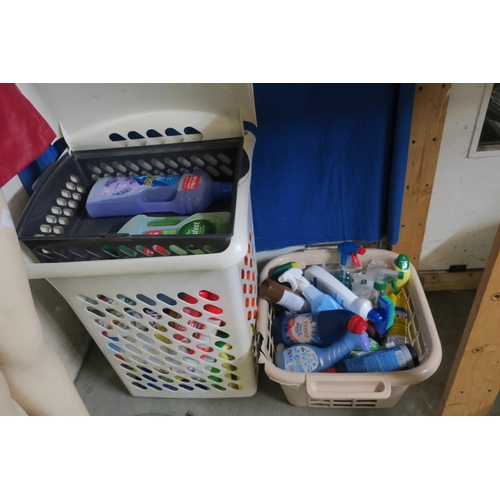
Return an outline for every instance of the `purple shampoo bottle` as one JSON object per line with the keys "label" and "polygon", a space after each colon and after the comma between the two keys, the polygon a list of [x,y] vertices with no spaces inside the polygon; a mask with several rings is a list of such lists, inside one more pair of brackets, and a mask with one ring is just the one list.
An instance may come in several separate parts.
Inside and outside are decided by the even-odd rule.
{"label": "purple shampoo bottle", "polygon": [[87,213],[92,217],[132,216],[145,213],[166,212],[171,212],[181,215],[190,215],[202,212],[216,199],[232,197],[232,183],[213,181],[208,173],[204,171],[191,172],[180,175],[116,177],[105,177],[98,180],[91,189],[86,204]]}

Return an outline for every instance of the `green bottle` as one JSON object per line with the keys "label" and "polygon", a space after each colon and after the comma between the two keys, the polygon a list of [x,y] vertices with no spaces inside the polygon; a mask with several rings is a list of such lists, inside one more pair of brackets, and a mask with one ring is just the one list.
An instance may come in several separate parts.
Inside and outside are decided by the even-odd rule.
{"label": "green bottle", "polygon": [[129,220],[118,232],[120,233],[137,234],[160,235],[171,234],[188,235],[221,234],[228,233],[230,229],[230,212],[214,212],[212,213],[200,213],[188,216],[151,217],[146,215],[138,215]]}

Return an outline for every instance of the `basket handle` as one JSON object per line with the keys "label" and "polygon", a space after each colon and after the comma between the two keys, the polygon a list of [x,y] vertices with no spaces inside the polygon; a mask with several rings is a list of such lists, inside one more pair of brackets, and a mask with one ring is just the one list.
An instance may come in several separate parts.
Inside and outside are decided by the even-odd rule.
{"label": "basket handle", "polygon": [[389,375],[379,374],[381,373],[359,374],[349,373],[343,374],[337,373],[333,374],[327,373],[313,373],[306,375],[306,388],[309,396],[316,399],[386,399],[390,397],[391,393],[391,385]]}

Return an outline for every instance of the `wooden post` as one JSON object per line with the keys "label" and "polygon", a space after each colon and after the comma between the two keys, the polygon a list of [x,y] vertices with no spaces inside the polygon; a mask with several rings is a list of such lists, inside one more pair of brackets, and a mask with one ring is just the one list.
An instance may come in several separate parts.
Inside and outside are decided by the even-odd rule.
{"label": "wooden post", "polygon": [[418,269],[436,169],[451,85],[452,84],[416,84],[410,138],[405,186],[405,193],[403,201],[399,242],[391,248],[394,252],[407,254],[413,265]]}
{"label": "wooden post", "polygon": [[444,416],[459,415],[488,415],[500,389],[500,233],[499,227],[479,286],[443,396],[439,413]]}

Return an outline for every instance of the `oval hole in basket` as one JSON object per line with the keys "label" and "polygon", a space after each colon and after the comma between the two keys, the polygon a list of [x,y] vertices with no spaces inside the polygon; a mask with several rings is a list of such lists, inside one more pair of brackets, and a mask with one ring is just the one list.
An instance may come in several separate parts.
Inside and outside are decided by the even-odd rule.
{"label": "oval hole in basket", "polygon": [[117,320],[112,320],[113,324],[119,328],[120,328],[125,331],[129,330],[130,328],[125,324],[124,323]]}
{"label": "oval hole in basket", "polygon": [[178,361],[168,357],[165,357],[164,360],[168,363],[175,366],[181,366],[181,362]]}
{"label": "oval hole in basket", "polygon": [[172,342],[171,340],[164,336],[160,334],[155,334],[154,337],[161,342],[165,343],[166,344],[171,344]]}
{"label": "oval hole in basket", "polygon": [[179,319],[183,316],[182,315],[175,311],[171,309],[167,308],[163,308],[162,311],[167,315],[175,319]]}
{"label": "oval hole in basket", "polygon": [[124,310],[128,315],[136,319],[142,319],[143,317],[143,315],[137,311],[128,307],[124,308]]}
{"label": "oval hole in basket", "polygon": [[62,210],[61,208],[56,206],[52,206],[51,209],[52,213],[56,215],[58,215],[62,214]]}
{"label": "oval hole in basket", "polygon": [[171,254],[168,250],[161,246],[156,244],[152,246],[152,249],[159,254],[163,256],[170,256]]}
{"label": "oval hole in basket", "polygon": [[141,355],[142,353],[140,350],[129,344],[127,344],[126,346],[125,344],[125,349],[126,349],[130,352],[137,355]]}
{"label": "oval hole in basket", "polygon": [[178,298],[193,305],[197,303],[198,301],[196,298],[184,292],[181,292],[177,294]]}
{"label": "oval hole in basket", "polygon": [[186,246],[186,250],[191,253],[194,254],[201,255],[199,254],[204,254],[204,251],[201,249],[195,246],[195,245],[190,244]]}
{"label": "oval hole in basket", "polygon": [[98,325],[108,330],[112,330],[113,328],[112,326],[108,324],[101,320],[97,319],[95,319],[94,322]]}
{"label": "oval hole in basket", "polygon": [[[102,294],[97,294],[97,296],[96,297],[101,301],[107,304],[112,305],[113,305],[113,299],[106,296]],[[123,317],[122,315],[121,317]]]}
{"label": "oval hole in basket", "polygon": [[237,384],[233,383],[229,383],[228,386],[228,387],[233,389],[236,390],[242,390],[243,388],[243,387]]}
{"label": "oval hole in basket", "polygon": [[224,391],[227,389],[223,387],[216,384],[212,384],[211,386],[216,389],[220,391]]}
{"label": "oval hole in basket", "polygon": [[101,334],[106,338],[114,342],[119,342],[119,338],[118,337],[110,336],[107,331],[102,331]]}
{"label": "oval hole in basket", "polygon": [[97,309],[91,307],[87,307],[87,310],[93,314],[102,318],[106,317],[105,316],[105,314],[101,311]]}
{"label": "oval hole in basket", "polygon": [[220,369],[207,365],[203,367],[205,371],[209,372],[210,373],[220,373]]}
{"label": "oval hole in basket", "polygon": [[156,302],[152,299],[142,294],[137,294],[136,297],[139,300],[148,305],[152,306],[156,306]]}
{"label": "oval hole in basket", "polygon": [[173,383],[174,381],[174,380],[164,376],[160,375],[159,377],[158,375],[158,379],[161,381],[170,382],[168,383]]}
{"label": "oval hole in basket", "polygon": [[141,245],[136,245],[135,249],[140,253],[145,256],[150,257],[154,256],[154,252],[151,250]]}
{"label": "oval hole in basket", "polygon": [[150,356],[149,358],[148,356],[148,361],[150,361],[152,363],[160,366],[164,364],[163,362],[156,358],[152,356]]}
{"label": "oval hole in basket", "polygon": [[120,353],[124,353],[125,351],[115,344],[111,343],[107,343],[108,347],[116,352]]}
{"label": "oval hole in basket", "polygon": [[194,355],[195,353],[196,352],[192,349],[188,348],[184,346],[179,346],[178,349],[178,351],[189,355]]}
{"label": "oval hole in basket", "polygon": [[213,254],[221,252],[220,251],[220,250],[211,245],[206,245],[202,247],[204,248],[205,253]]}
{"label": "oval hole in basket", "polygon": [[181,136],[182,134],[178,131],[175,129],[171,127],[170,127],[165,130],[165,135],[169,137]]}
{"label": "oval hole in basket", "polygon": [[224,163],[228,165],[231,163],[231,159],[224,154],[223,153],[219,153],[218,155],[217,153],[217,158],[223,162]]}
{"label": "oval hole in basket", "polygon": [[[180,332],[186,332],[187,330],[187,328],[180,324],[175,322],[169,322],[168,325],[169,326],[174,329]],[[176,338],[175,334],[174,337],[175,338]]]}
{"label": "oval hole in basket", "polygon": [[226,373],[224,376],[229,379],[235,381],[240,380],[240,377],[232,373]]}
{"label": "oval hole in basket", "polygon": [[78,294],[80,295],[77,295],[77,298],[82,301],[86,302],[93,305],[97,305],[98,303],[97,301],[86,296],[82,295]]}
{"label": "oval hole in basket", "polygon": [[173,253],[177,255],[188,255],[188,252],[184,249],[180,247],[177,245],[170,245],[169,248],[169,250]]}
{"label": "oval hole in basket", "polygon": [[41,225],[40,226],[40,231],[43,233],[50,233],[52,230],[52,226],[51,226],[47,224],[43,224]]}
{"label": "oval hole in basket", "polygon": [[235,357],[231,355],[226,353],[227,352],[221,352],[223,353],[219,353],[218,356],[219,358],[224,359],[228,361],[232,361],[236,358]]}
{"label": "oval hole in basket", "polygon": [[210,339],[210,337],[206,335],[204,335],[198,332],[194,332],[196,333],[193,333],[192,337],[198,340],[200,340],[204,342],[208,342]]}
{"label": "oval hole in basket", "polygon": [[222,331],[217,331],[217,334],[216,332],[215,336],[220,338],[227,339],[229,336],[230,335]]}
{"label": "oval hole in basket", "polygon": [[126,140],[124,137],[117,133],[112,133],[109,135],[109,139],[113,142],[126,141]]}
{"label": "oval hole in basket", "polygon": [[177,304],[177,302],[173,299],[166,295],[162,293],[160,293],[156,295],[156,297],[157,299],[166,304],[172,306]]}
{"label": "oval hole in basket", "polygon": [[154,341],[150,338],[142,333],[138,333],[137,332],[136,337],[144,342],[148,343],[149,344],[154,344]]}
{"label": "oval hole in basket", "polygon": [[199,345],[196,345],[196,349],[197,349],[203,352],[207,352],[208,353],[213,351],[214,349],[206,345],[201,344],[197,344]]}
{"label": "oval hole in basket", "polygon": [[150,348],[149,346],[143,345],[141,347],[143,351],[144,351],[149,354],[153,356],[157,356],[161,354],[160,353],[154,349]]}
{"label": "oval hole in basket", "polygon": [[213,166],[216,166],[218,163],[218,161],[212,156],[208,154],[206,154],[205,156],[204,154],[204,159]]}
{"label": "oval hole in basket", "polygon": [[136,328],[144,332],[148,332],[149,330],[147,327],[136,321],[131,321],[130,324]]}
{"label": "oval hole in basket", "polygon": [[[181,359],[188,364],[195,366],[196,366],[200,363],[198,361],[192,358],[186,356]],[[188,371],[189,371],[193,370],[188,368],[187,367]]]}
{"label": "oval hole in basket", "polygon": [[137,372],[137,369],[134,368],[126,364],[122,363],[121,362],[120,367],[121,367],[131,372]]}
{"label": "oval hole in basket", "polygon": [[69,201],[68,202],[68,206],[72,208],[73,209],[74,209],[78,208],[78,204],[75,201],[71,200]]}
{"label": "oval hole in basket", "polygon": [[150,374],[154,373],[150,369],[143,366],[138,365],[137,368],[146,373]]}
{"label": "oval hole in basket", "polygon": [[185,344],[189,344],[191,341],[191,340],[179,334],[174,334],[173,337],[176,340]]}
{"label": "oval hole in basket", "polygon": [[164,346],[160,346],[160,350],[172,356],[178,355],[176,354],[178,353],[174,350]]}
{"label": "oval hole in basket", "polygon": [[118,318],[124,318],[124,315],[120,312],[114,309],[108,308],[110,309],[106,309],[106,310],[109,314],[114,316]]}
{"label": "oval hole in basket", "polygon": [[118,251],[107,245],[103,245],[105,246],[102,246],[102,250],[108,255],[112,256],[114,258],[120,257],[120,255]]}
{"label": "oval hole in basket", "polygon": [[202,159],[195,155],[191,155],[190,160],[197,165],[201,167],[202,166],[204,166],[204,163]]}
{"label": "oval hole in basket", "polygon": [[119,354],[114,354],[114,357],[120,360],[125,362],[129,362],[128,360],[121,355]]}
{"label": "oval hole in basket", "polygon": [[226,350],[226,351],[232,349],[232,345],[229,344],[221,341],[217,341],[216,343],[215,341],[215,345],[221,349]]}
{"label": "oval hole in basket", "polygon": [[131,358],[133,360],[142,365],[145,365],[146,363],[146,361],[141,358],[140,358],[137,356],[132,355]]}
{"label": "oval hole in basket", "polygon": [[224,363],[220,366],[225,369],[231,371],[236,371],[237,369],[237,367],[231,364],[227,363]]}
{"label": "oval hole in basket", "polygon": [[127,376],[135,380],[139,381],[143,380],[141,378],[136,375],[132,373],[129,372],[125,374],[127,375]]}
{"label": "oval hole in basket", "polygon": [[219,300],[220,299],[219,295],[216,294],[207,290],[203,290],[199,291],[199,296],[207,300],[214,302]]}
{"label": "oval hole in basket", "polygon": [[148,131],[147,129],[146,136],[149,138],[156,138],[163,137],[157,130],[153,129],[149,129]]}
{"label": "oval hole in basket", "polygon": [[61,226],[54,226],[53,229],[54,233],[59,234],[64,234],[64,228]]}
{"label": "oval hole in basket", "polygon": [[[46,222],[48,222],[50,224],[55,224],[57,221],[57,217],[56,217],[53,215],[47,215],[46,218]],[[42,226],[40,226],[40,227],[43,232]]]}
{"label": "oval hole in basket", "polygon": [[211,363],[216,363],[217,361],[216,359],[210,356],[206,355],[202,355],[201,357],[200,355],[200,359],[202,359],[206,362]]}
{"label": "oval hole in basket", "polygon": [[162,318],[161,314],[160,314],[153,310],[149,308],[144,308],[143,311],[145,313],[151,317],[158,320],[161,320]]}
{"label": "oval hole in basket", "polygon": [[133,383],[132,381],[132,385],[133,385],[141,389],[142,390],[147,390],[147,387],[143,385],[138,382],[134,381]]}
{"label": "oval hole in basket", "polygon": [[190,320],[186,323],[191,327],[199,330],[203,330],[207,327],[206,326],[199,322],[192,320]]}
{"label": "oval hole in basket", "polygon": [[119,300],[123,302],[128,305],[134,306],[138,304],[133,300],[122,294],[117,294],[116,297]]}
{"label": "oval hole in basket", "polygon": [[120,245],[118,249],[122,253],[126,256],[129,257],[135,257],[137,256],[137,252],[134,250],[124,245]]}
{"label": "oval hole in basket", "polygon": [[156,329],[156,330],[164,333],[167,332],[167,329],[162,325],[156,322],[149,322],[149,324],[152,328]]}
{"label": "oval hole in basket", "polygon": [[210,304],[207,304],[202,308],[206,311],[212,314],[222,314],[223,312],[224,311],[220,308],[214,305]]}
{"label": "oval hole in basket", "polygon": [[130,335],[125,335],[120,332],[119,331],[119,335],[125,340],[130,343],[134,344],[138,341],[135,338]]}

